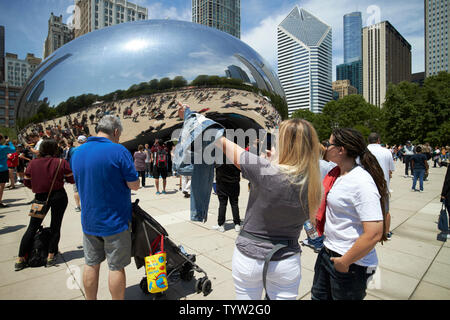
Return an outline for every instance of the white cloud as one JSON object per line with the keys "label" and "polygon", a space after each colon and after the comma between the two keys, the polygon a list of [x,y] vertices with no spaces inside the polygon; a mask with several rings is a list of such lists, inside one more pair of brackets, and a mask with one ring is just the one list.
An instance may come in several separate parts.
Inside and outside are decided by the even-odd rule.
{"label": "white cloud", "polygon": [[167,7],[165,3],[157,2],[146,5],[148,9],[148,19],[167,19],[176,20],[191,21],[191,8],[179,8],[172,6]]}
{"label": "white cloud", "polygon": [[255,50],[265,59],[269,62],[274,69],[276,69],[277,63],[277,27],[282,21],[286,16],[287,14],[284,13],[276,15],[267,17],[266,19],[262,20],[260,24],[256,27],[242,34],[241,40],[245,42],[249,45]]}

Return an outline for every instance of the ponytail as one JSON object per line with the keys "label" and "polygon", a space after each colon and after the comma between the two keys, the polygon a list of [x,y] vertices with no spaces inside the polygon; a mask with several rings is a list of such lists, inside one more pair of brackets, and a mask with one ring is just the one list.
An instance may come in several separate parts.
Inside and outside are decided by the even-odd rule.
{"label": "ponytail", "polygon": [[366,149],[362,154],[360,158],[361,163],[366,171],[371,175],[377,187],[378,191],[380,195],[380,203],[382,211],[383,217],[383,233],[382,237],[380,241],[382,243],[387,240],[386,234],[389,230],[386,230],[386,203],[388,200],[389,195],[386,181],[382,170],[376,158],[370,151]]}

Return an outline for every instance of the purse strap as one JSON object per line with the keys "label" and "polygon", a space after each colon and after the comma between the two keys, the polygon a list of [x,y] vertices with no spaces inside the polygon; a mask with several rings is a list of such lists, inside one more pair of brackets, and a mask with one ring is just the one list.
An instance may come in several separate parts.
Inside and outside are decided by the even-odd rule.
{"label": "purse strap", "polygon": [[46,201],[46,205],[47,205],[52,191],[60,168],[62,161],[61,157],[53,179],[50,190],[48,194],[47,200]]}

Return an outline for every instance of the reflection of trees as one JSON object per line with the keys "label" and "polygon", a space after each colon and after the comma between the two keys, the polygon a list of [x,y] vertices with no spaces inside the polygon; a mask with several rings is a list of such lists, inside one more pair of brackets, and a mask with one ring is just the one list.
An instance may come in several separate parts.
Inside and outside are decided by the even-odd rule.
{"label": "reflection of trees", "polygon": [[285,120],[288,116],[287,104],[283,98],[276,94],[244,83],[241,79],[204,75],[199,75],[194,80],[189,83],[183,76],[177,76],[173,79],[167,78],[158,79],[153,79],[148,82],[144,82],[130,86],[127,90],[117,90],[102,96],[91,94],[84,94],[77,97],[71,97],[67,100],[59,104],[56,108],[52,108],[47,104],[42,104],[35,115],[25,120],[21,119],[18,122],[20,129],[31,123],[37,123],[78,112],[90,106],[97,101],[101,101],[105,103],[111,102],[117,100],[121,100],[133,98],[145,95],[150,95],[164,92],[189,86],[227,88],[248,91],[268,97],[275,108]]}

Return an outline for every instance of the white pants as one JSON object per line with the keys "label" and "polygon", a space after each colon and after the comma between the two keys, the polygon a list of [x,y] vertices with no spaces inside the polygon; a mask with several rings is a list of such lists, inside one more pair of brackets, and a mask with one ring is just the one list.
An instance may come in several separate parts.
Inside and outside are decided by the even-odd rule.
{"label": "white pants", "polygon": [[191,181],[191,177],[189,176],[182,176],[182,191],[185,192],[190,193]]}
{"label": "white pants", "polygon": [[[268,268],[266,280],[267,293],[271,300],[296,300],[301,278],[301,268],[300,253],[280,261],[271,261]],[[235,247],[232,263],[232,271],[235,287],[237,300],[261,300],[263,291],[263,271],[264,261],[254,259],[244,255]]]}

